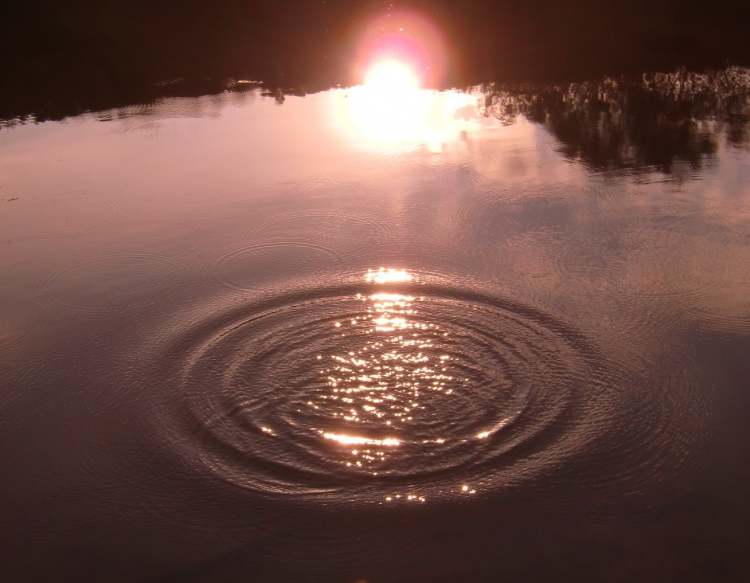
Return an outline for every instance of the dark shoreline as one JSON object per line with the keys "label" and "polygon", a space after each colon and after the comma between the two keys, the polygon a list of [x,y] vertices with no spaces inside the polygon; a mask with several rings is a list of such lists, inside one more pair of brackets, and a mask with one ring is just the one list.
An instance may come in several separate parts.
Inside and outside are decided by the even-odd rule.
{"label": "dark shoreline", "polygon": [[18,118],[55,119],[87,111],[151,101],[160,97],[204,95],[224,91],[237,79],[262,80],[272,93],[303,94],[355,82],[352,64],[361,27],[376,16],[402,10],[416,11],[437,24],[450,54],[438,87],[464,87],[490,81],[507,84],[565,82],[658,71],[671,72],[681,67],[698,71],[750,64],[750,46],[744,40],[750,8],[722,9],[720,4],[679,3],[674,0],[612,2],[604,6],[592,0],[566,4],[547,0],[532,3],[509,0],[458,3],[443,1],[386,2],[371,0],[355,3],[339,0],[286,2],[222,0],[209,4],[188,0],[177,7],[159,2],[127,2],[79,0],[61,6],[55,3],[8,3],[0,9],[0,20],[7,24],[0,40],[0,119]]}

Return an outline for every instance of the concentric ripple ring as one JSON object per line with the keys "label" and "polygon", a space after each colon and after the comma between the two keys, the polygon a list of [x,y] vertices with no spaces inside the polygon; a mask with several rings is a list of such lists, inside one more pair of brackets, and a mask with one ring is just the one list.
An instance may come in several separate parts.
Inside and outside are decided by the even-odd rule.
{"label": "concentric ripple ring", "polygon": [[159,407],[156,422],[176,450],[222,480],[263,495],[362,502],[406,500],[420,502],[514,486],[557,467],[587,447],[611,420],[622,375],[609,365],[585,337],[572,326],[532,306],[466,289],[419,281],[402,271],[370,272],[363,283],[300,290],[217,313],[171,339],[161,358],[160,382],[175,385],[180,396]]}

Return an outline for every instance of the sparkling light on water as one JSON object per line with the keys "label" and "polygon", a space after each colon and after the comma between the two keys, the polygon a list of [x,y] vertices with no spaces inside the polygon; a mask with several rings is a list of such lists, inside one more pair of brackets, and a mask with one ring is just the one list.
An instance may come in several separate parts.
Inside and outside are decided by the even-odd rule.
{"label": "sparkling light on water", "polygon": [[402,269],[388,268],[381,267],[377,270],[369,269],[365,276],[365,281],[369,283],[383,284],[386,283],[411,282],[413,278],[411,274],[407,271]]}
{"label": "sparkling light on water", "polygon": [[[419,411],[428,411],[430,395],[436,392],[451,393],[446,384],[454,379],[448,371],[448,355],[435,356],[427,353],[435,347],[431,336],[422,334],[426,331],[437,333],[438,324],[419,321],[419,297],[386,289],[369,294],[358,294],[357,299],[365,304],[366,316],[333,323],[334,328],[344,328],[344,335],[373,334],[372,338],[356,349],[343,353],[330,355],[331,365],[321,371],[330,391],[309,405],[314,408],[325,408],[342,421],[346,429],[320,430],[322,438],[348,450],[343,453],[342,464],[348,468],[368,468],[371,476],[377,476],[388,460],[388,450],[402,446],[404,441],[396,432],[404,432],[408,439],[409,426]],[[381,288],[393,284],[413,282],[414,276],[405,269],[382,267],[365,273],[364,282]],[[406,496],[406,501],[425,501],[424,497],[415,494]],[[445,438],[436,438],[425,443],[442,444]],[[364,428],[362,433],[352,430],[358,426]]]}

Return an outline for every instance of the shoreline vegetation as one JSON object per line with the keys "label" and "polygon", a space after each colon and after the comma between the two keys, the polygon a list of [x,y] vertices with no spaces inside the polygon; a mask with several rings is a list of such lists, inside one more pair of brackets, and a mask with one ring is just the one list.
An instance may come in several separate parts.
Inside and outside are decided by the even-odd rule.
{"label": "shoreline vegetation", "polygon": [[[505,125],[511,125],[520,116],[546,128],[557,138],[567,158],[579,159],[596,171],[621,170],[638,172],[646,169],[677,176],[699,169],[716,157],[721,139],[733,147],[750,147],[750,68],[729,67],[715,71],[695,72],[684,68],[668,73],[648,73],[603,77],[591,81],[552,83],[485,83],[462,89],[476,94],[480,115],[496,118]],[[234,92],[232,100],[261,95],[283,104],[288,95],[305,95],[328,87],[308,91],[269,86],[259,82],[205,79],[194,82],[183,80],[154,84],[140,93],[135,91],[113,96],[113,101],[56,102],[54,106],[37,112],[0,121],[0,130],[13,125],[59,119],[86,112],[108,112],[103,118],[112,119],[133,114],[127,106],[136,105],[144,115],[161,99],[171,97],[194,97]]]}
{"label": "shoreline vegetation", "polygon": [[0,38],[0,119],[29,117],[39,121],[171,96],[194,96],[253,87],[252,83],[238,84],[236,80],[260,80],[271,96],[301,95],[356,82],[352,70],[362,26],[380,15],[411,11],[421,14],[440,28],[450,55],[439,88],[473,86],[491,81],[503,85],[562,83],[639,74],[646,72],[705,71],[750,64],[750,45],[744,41],[750,7],[721,9],[721,3],[685,3],[674,0],[617,0],[604,4],[590,0],[571,2],[501,0],[460,3],[444,0],[399,2],[330,0],[218,0],[212,3],[186,0],[178,6],[165,2],[76,0],[72,3],[8,2],[0,8],[0,20],[7,24]]}

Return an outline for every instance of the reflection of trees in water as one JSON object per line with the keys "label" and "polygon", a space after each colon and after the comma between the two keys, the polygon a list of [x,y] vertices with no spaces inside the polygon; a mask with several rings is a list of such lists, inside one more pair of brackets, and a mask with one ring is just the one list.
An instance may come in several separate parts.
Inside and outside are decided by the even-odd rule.
{"label": "reflection of trees in water", "polygon": [[[734,67],[708,73],[696,73],[683,70],[671,73],[649,73],[637,78],[606,78],[601,80],[554,85],[505,86],[493,83],[480,86],[477,90],[483,97],[483,112],[510,125],[520,115],[544,126],[559,140],[563,154],[568,158],[582,161],[595,169],[656,170],[672,174],[693,170],[712,160],[722,138],[732,146],[750,146],[750,69]],[[226,104],[259,97],[272,98],[281,106],[287,96],[305,94],[326,89],[322,86],[293,88],[225,78],[217,80],[178,80],[151,86],[140,92],[134,90],[123,94],[106,95],[103,99],[88,100],[76,94],[69,100],[64,99],[38,107],[30,114],[9,113],[5,122],[0,110],[0,128],[18,123],[57,119],[89,111],[111,110],[97,117],[117,118],[151,114],[169,115],[169,108],[163,97],[190,97],[178,104],[179,116],[205,117],[213,115]],[[142,106],[126,106],[134,103]]]}
{"label": "reflection of trees in water", "polygon": [[748,143],[748,121],[750,117],[750,69],[729,68],[721,71],[709,73],[678,72],[647,74],[637,79],[605,79],[595,82],[574,83],[537,88],[527,87],[504,88],[492,85],[485,86],[485,113],[511,124],[519,114],[545,126],[560,140],[564,156],[582,161],[597,169],[627,168],[650,168],[669,173],[673,171],[675,162],[684,162],[696,169],[715,154],[719,137],[723,135],[730,145],[740,146]]}

